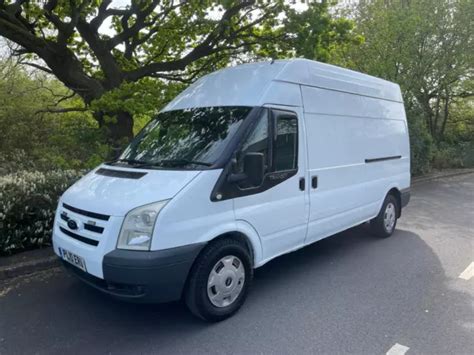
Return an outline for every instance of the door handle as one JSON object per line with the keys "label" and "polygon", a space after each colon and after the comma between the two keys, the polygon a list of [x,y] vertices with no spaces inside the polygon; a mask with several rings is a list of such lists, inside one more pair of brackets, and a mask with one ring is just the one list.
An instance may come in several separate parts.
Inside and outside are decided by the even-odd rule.
{"label": "door handle", "polygon": [[311,185],[313,189],[316,189],[318,186],[318,176],[312,176]]}
{"label": "door handle", "polygon": [[301,179],[300,177],[299,184],[299,189],[302,191],[306,190],[305,189],[305,179],[303,176]]}

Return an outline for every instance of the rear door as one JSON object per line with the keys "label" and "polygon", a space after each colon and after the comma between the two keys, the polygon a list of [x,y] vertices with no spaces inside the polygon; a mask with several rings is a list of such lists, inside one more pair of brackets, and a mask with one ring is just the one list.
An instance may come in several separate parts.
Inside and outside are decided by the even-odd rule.
{"label": "rear door", "polygon": [[263,153],[266,161],[264,182],[259,186],[249,186],[244,184],[239,187],[241,195],[234,199],[234,206],[236,219],[248,222],[256,229],[262,241],[264,259],[268,259],[288,251],[299,248],[303,245],[306,232],[309,209],[307,193],[307,180],[305,176],[306,166],[304,128],[299,109],[284,109],[273,107],[268,107],[263,110],[250,133],[244,140],[243,144],[237,156],[237,166],[239,166],[239,160],[245,153],[254,152]]}

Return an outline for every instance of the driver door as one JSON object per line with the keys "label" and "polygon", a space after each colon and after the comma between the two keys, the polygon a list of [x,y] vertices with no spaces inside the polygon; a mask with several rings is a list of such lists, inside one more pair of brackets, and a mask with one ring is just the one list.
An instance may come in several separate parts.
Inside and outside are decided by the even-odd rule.
{"label": "driver door", "polygon": [[301,247],[304,243],[307,227],[309,204],[307,193],[307,182],[305,181],[306,161],[304,153],[304,127],[296,112],[278,108],[265,108],[257,119],[253,128],[244,140],[240,150],[237,155],[237,168],[242,169],[242,160],[246,153],[260,153],[264,155],[265,164],[263,182],[258,186],[249,186],[249,182],[241,182],[238,187],[242,195],[234,197],[234,207],[236,219],[245,221],[252,225],[259,235],[262,242],[264,259],[269,259],[284,253]]}

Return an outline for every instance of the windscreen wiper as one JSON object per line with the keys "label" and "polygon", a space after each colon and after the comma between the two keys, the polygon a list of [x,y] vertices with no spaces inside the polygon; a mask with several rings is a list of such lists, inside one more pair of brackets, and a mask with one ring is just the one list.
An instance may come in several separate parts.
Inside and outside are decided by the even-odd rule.
{"label": "windscreen wiper", "polygon": [[210,163],[199,161],[184,159],[170,159],[168,160],[162,160],[157,163],[158,164],[164,164],[179,165],[190,165],[192,164],[197,165],[208,166],[208,167],[213,165]]}
{"label": "windscreen wiper", "polygon": [[140,160],[132,159],[118,159],[114,161],[111,163],[120,162],[124,162],[128,164],[132,165],[133,168],[138,168],[153,167],[162,166],[161,162],[149,162]]}
{"label": "windscreen wiper", "polygon": [[109,162],[107,163],[110,164],[122,162],[132,165],[139,165],[146,164],[148,163],[140,160],[130,159],[117,159]]}
{"label": "windscreen wiper", "polygon": [[131,159],[118,159],[110,162],[109,163],[123,162],[131,165],[135,168],[156,167],[160,167],[166,165],[171,165],[180,166],[193,164],[196,165],[209,166],[213,165],[210,163],[198,161],[183,159],[176,159],[162,160],[154,162],[148,162],[139,160]]}

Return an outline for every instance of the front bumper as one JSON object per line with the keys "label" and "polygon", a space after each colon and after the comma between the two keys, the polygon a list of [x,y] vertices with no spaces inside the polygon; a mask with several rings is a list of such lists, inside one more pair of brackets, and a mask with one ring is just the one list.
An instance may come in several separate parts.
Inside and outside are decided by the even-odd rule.
{"label": "front bumper", "polygon": [[102,267],[104,279],[96,277],[64,262],[65,268],[86,283],[99,290],[120,299],[135,302],[153,303],[174,301],[180,299],[182,294],[189,271],[195,259],[205,244],[200,243],[163,250],[146,252],[142,251],[114,250],[104,256]]}

